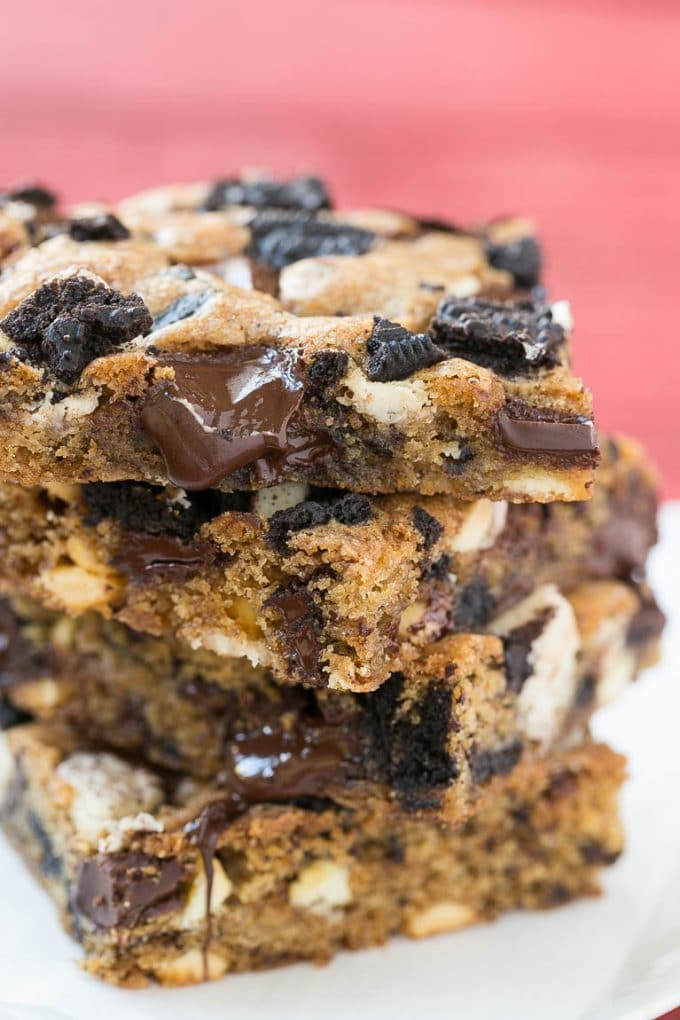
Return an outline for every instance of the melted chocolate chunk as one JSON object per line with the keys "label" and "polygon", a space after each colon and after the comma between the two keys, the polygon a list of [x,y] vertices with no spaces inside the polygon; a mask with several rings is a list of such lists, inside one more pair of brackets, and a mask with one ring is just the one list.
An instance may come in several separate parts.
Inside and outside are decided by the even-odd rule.
{"label": "melted chocolate chunk", "polygon": [[557,420],[548,417],[548,413],[525,407],[519,407],[516,402],[507,406],[499,412],[498,421],[500,436],[504,444],[510,449],[537,454],[597,454],[598,446],[593,422],[584,418],[577,420]]}
{"label": "melted chocolate chunk", "polygon": [[376,778],[391,785],[397,792],[404,807],[411,810],[433,806],[432,791],[449,785],[458,776],[458,766],[449,751],[450,730],[455,726],[450,692],[443,680],[431,679],[413,714],[403,709],[402,698],[405,680],[402,674],[394,673],[377,691],[362,695],[358,702],[364,713],[363,728],[369,741]]}
{"label": "melted chocolate chunk", "polygon": [[288,434],[285,449],[280,453],[269,453],[266,458],[257,459],[253,467],[253,473],[259,485],[266,487],[275,485],[321,462],[333,454],[337,457],[339,448],[335,439],[331,433],[321,430],[314,434]]}
{"label": "melted chocolate chunk", "polygon": [[167,327],[192,316],[200,309],[215,292],[211,290],[196,292],[191,292],[180,297],[174,301],[154,318],[153,325],[154,331]]}
{"label": "melted chocolate chunk", "polygon": [[323,686],[323,679],[320,663],[320,646],[317,630],[317,610],[311,594],[302,585],[294,585],[278,591],[267,600],[265,606],[273,610],[280,618],[282,625],[277,628],[276,635],[288,659],[290,673],[301,673],[305,682],[313,686]]}
{"label": "melted chocolate chunk", "polygon": [[223,493],[216,490],[207,490],[184,497],[180,500],[171,501],[164,489],[146,483],[121,481],[117,482],[98,482],[81,485],[81,496],[85,506],[84,523],[88,526],[94,526],[104,519],[114,519],[123,529],[158,536],[173,536],[185,540],[193,537],[203,524],[224,512],[233,511],[248,511],[251,497],[246,493]]}
{"label": "melted chocolate chunk", "polygon": [[126,240],[131,236],[129,231],[115,215],[106,213],[84,218],[71,219],[68,226],[68,233],[73,240],[81,242]]}
{"label": "melted chocolate chunk", "polygon": [[522,743],[516,740],[499,748],[480,750],[476,747],[472,750],[469,756],[469,764],[474,782],[479,785],[484,784],[497,775],[505,775],[511,772],[521,758],[523,750]]}
{"label": "melted chocolate chunk", "polygon": [[188,876],[180,862],[174,858],[155,858],[140,852],[125,852],[116,854],[98,854],[81,862],[75,881],[74,906],[83,915],[100,928],[132,928],[140,922],[182,907],[184,903],[183,887]]}
{"label": "melted chocolate chunk", "polygon": [[456,603],[453,622],[456,631],[479,632],[487,625],[495,608],[495,601],[486,581],[480,577],[473,577],[459,592]]}
{"label": "melted chocolate chunk", "polygon": [[254,262],[279,270],[302,259],[321,256],[349,255],[354,256],[366,253],[373,245],[375,236],[372,232],[346,224],[318,219],[308,214],[285,213],[259,213],[249,224],[251,239],[245,252]]}
{"label": "melted chocolate chunk", "polygon": [[315,356],[308,370],[308,378],[312,389],[325,390],[334,388],[346,375],[349,363],[349,356],[344,351],[323,351]]}
{"label": "melted chocolate chunk", "polygon": [[421,536],[424,549],[429,550],[439,539],[444,531],[444,527],[439,521],[420,506],[414,506],[412,513],[412,517],[414,526]]}
{"label": "melted chocolate chunk", "polygon": [[403,327],[378,316],[374,316],[374,326],[367,344],[368,361],[367,372],[368,378],[372,381],[384,382],[402,380],[416,372],[445,360],[448,356],[446,352],[437,346],[427,334],[414,334]]}
{"label": "melted chocolate chunk", "polygon": [[503,244],[488,243],[486,247],[486,255],[489,262],[494,268],[504,270],[511,274],[517,287],[528,289],[532,288],[539,283],[542,266],[542,256],[540,247],[535,237],[523,237],[516,240]]}
{"label": "melted chocolate chunk", "polygon": [[533,668],[529,661],[532,645],[542,632],[553,614],[553,609],[547,608],[535,617],[518,627],[502,638],[506,676],[506,688],[513,693],[519,694],[527,680],[532,674]]}
{"label": "melted chocolate chunk", "polygon": [[155,535],[128,533],[113,558],[112,563],[125,573],[137,578],[150,570],[186,570],[192,568],[201,568],[214,552],[208,543],[194,542],[186,543],[173,536],[168,537]]}
{"label": "melted chocolate chunk", "polygon": [[553,321],[550,307],[529,302],[512,305],[470,298],[464,299],[450,297],[442,301],[429,329],[429,337],[450,357],[460,357],[504,375],[513,375],[558,364],[560,349],[566,340],[563,328]]}
{"label": "melted chocolate chunk", "polygon": [[141,413],[141,425],[158,447],[165,461],[168,479],[187,490],[209,488],[234,471],[270,454],[286,453],[288,425],[302,399],[303,388],[296,356],[293,352],[262,346],[247,346],[203,355],[169,355],[159,358],[159,366],[173,368],[175,379],[159,384],[148,396]]}
{"label": "melted chocolate chunk", "polygon": [[13,342],[24,348],[30,360],[36,364],[45,363],[59,380],[68,384],[75,382],[85,367],[93,360],[107,354],[136,337],[144,335],[151,329],[152,319],[141,297],[135,294],[125,296],[84,276],[70,276],[44,284],[0,322],[0,326]]}
{"label": "melted chocolate chunk", "polygon": [[50,210],[56,205],[57,197],[54,193],[40,185],[34,184],[28,184],[9,190],[0,193],[0,205],[11,201],[21,202],[32,205],[41,210]]}
{"label": "melted chocolate chunk", "polygon": [[207,196],[203,208],[208,211],[215,211],[230,205],[246,205],[258,208],[268,208],[291,209],[312,212],[331,208],[331,200],[325,184],[320,178],[312,176],[303,176],[283,182],[266,179],[247,180],[229,179],[216,181]]}
{"label": "melted chocolate chunk", "polygon": [[349,493],[330,502],[321,503],[314,500],[307,500],[273,514],[269,521],[267,540],[271,547],[284,556],[288,551],[288,539],[291,534],[326,524],[332,519],[349,526],[360,525],[368,522],[374,516],[370,499],[366,495]]}

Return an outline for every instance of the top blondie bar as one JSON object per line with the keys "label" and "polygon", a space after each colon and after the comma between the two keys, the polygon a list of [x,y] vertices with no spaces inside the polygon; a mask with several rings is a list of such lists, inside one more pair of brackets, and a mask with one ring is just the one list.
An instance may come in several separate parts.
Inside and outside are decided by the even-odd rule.
{"label": "top blondie bar", "polygon": [[[568,341],[571,326],[566,303],[547,304],[540,283],[540,251],[526,220],[503,220],[473,231],[382,210],[334,211],[324,184],[314,177],[279,183],[259,178],[160,189],[122,201],[116,208],[79,207],[66,217],[48,209],[39,189],[24,189],[22,199],[0,200],[0,216],[17,226],[15,245],[9,228],[0,278],[0,479],[24,485],[137,479],[186,489],[252,490],[287,481],[373,493],[410,491],[538,502],[587,499],[598,455],[589,392],[570,371]],[[32,190],[43,200],[28,217]]]}

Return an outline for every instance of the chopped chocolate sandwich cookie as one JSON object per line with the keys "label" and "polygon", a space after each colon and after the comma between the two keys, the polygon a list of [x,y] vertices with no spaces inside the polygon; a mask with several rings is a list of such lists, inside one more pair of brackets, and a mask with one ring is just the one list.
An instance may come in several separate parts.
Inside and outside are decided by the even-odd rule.
{"label": "chopped chocolate sandwich cookie", "polygon": [[605,444],[605,457],[592,501],[548,506],[489,502],[458,503],[447,497],[373,497],[284,485],[252,494],[197,493],[125,482],[31,489],[0,485],[0,587],[76,615],[91,609],[152,634],[177,636],[192,646],[272,667],[279,680],[358,691],[376,688],[427,643],[453,631],[484,632],[494,617],[544,583],[566,590],[587,578],[623,578],[643,572],[647,552],[655,540],[656,493],[654,480],[637,445],[625,440]]}
{"label": "chopped chocolate sandwich cookie", "polygon": [[243,805],[213,787],[172,779],[139,765],[79,743],[68,730],[27,725],[8,730],[2,750],[2,818],[5,830],[54,898],[66,926],[85,949],[85,969],[111,982],[135,986],[154,980],[170,986],[221,977],[225,972],[264,968],[304,959],[327,961],[337,950],[379,944],[398,932],[417,938],[459,928],[515,908],[546,908],[598,891],[597,871],[617,858],[623,845],[616,801],[624,770],[624,760],[602,745],[585,744],[542,762],[533,761],[497,785],[496,795],[465,825],[454,829],[377,810],[372,803],[351,808],[329,800]]}
{"label": "chopped chocolate sandwich cookie", "polygon": [[467,500],[485,496],[521,501],[581,500],[588,496],[598,455],[589,393],[568,368],[567,325],[555,308],[530,299],[512,303],[440,293],[428,328],[416,333],[379,314],[300,317],[264,293],[233,287],[203,271],[175,265],[153,243],[129,239],[84,241],[63,234],[46,241],[6,267],[0,280],[0,477],[24,485],[60,482],[138,480],[190,489],[251,490],[287,481],[368,492],[448,493]]}
{"label": "chopped chocolate sandwich cookie", "polygon": [[529,756],[544,755],[582,731],[593,711],[619,694],[656,655],[663,617],[648,593],[617,581],[583,583],[565,599],[553,586],[544,586],[492,622],[492,635],[455,634],[434,643],[403,671],[393,673],[377,692],[356,694],[275,685],[270,675],[240,661],[194,651],[179,641],[146,637],[93,614],[75,620],[22,601],[0,603],[0,691],[8,707],[43,720],[67,723],[94,745],[108,746],[155,765],[206,779],[247,803],[298,796],[330,798],[349,807],[371,800],[458,824],[485,798],[495,775],[508,775]]}

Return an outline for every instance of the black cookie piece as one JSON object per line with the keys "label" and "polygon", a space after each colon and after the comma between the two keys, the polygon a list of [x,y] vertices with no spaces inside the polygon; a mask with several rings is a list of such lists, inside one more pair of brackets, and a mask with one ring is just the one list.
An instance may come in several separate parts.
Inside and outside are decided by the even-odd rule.
{"label": "black cookie piece", "polygon": [[443,526],[439,521],[420,506],[414,506],[412,514],[413,522],[414,526],[419,533],[422,539],[422,543],[425,549],[430,549],[440,538],[444,530]]}
{"label": "black cookie piece", "polygon": [[427,334],[414,334],[403,327],[378,316],[374,316],[374,326],[367,344],[368,361],[367,374],[371,381],[387,382],[405,379],[415,372],[443,361],[449,356],[446,351],[439,348]]}
{"label": "black cookie piece", "polygon": [[181,501],[170,501],[165,490],[140,482],[98,482],[82,485],[81,494],[86,510],[83,523],[91,527],[106,519],[115,520],[123,529],[155,535],[172,535],[185,540],[191,538],[204,523],[227,511],[245,511],[249,508],[250,498],[248,493],[222,493],[216,490],[206,490],[185,496]]}
{"label": "black cookie piece", "polygon": [[486,255],[490,264],[495,268],[507,271],[512,274],[517,287],[531,289],[539,283],[542,266],[542,257],[540,247],[535,237],[523,237],[505,244],[496,244],[489,242],[486,246]]}
{"label": "black cookie piece", "polygon": [[516,694],[520,693],[527,679],[531,676],[532,668],[529,660],[532,644],[542,632],[554,612],[552,608],[547,608],[536,616],[514,630],[502,638],[506,676],[506,686],[508,690]]}
{"label": "black cookie piece", "polygon": [[13,705],[4,695],[0,695],[0,731],[6,730],[15,726],[30,722],[32,717],[29,714]]}
{"label": "black cookie piece", "polygon": [[349,362],[349,356],[344,351],[322,351],[314,357],[308,371],[308,376],[310,383],[314,389],[322,390],[334,387],[346,375]]}
{"label": "black cookie piece", "polygon": [[373,232],[345,224],[317,219],[312,214],[263,212],[256,215],[249,225],[252,237],[245,253],[254,261],[279,270],[301,259],[319,256],[346,255],[356,256],[368,252],[376,238]]}
{"label": "black cookie piece", "polygon": [[291,534],[326,524],[332,519],[349,526],[360,525],[368,522],[374,516],[370,498],[361,494],[350,493],[341,497],[326,501],[307,500],[287,509],[278,511],[270,518],[267,539],[270,546],[282,556],[288,553],[288,539]]}
{"label": "black cookie piece", "polygon": [[559,360],[559,350],[565,340],[564,329],[553,321],[551,309],[547,306],[529,302],[513,305],[473,299],[461,299],[450,297],[441,303],[428,331],[432,340],[451,357],[460,357],[504,375],[513,375],[537,368],[555,366]]}
{"label": "black cookie piece", "polygon": [[283,182],[265,179],[246,181],[235,179],[220,180],[214,183],[202,207],[207,211],[215,211],[230,205],[244,205],[262,208],[294,209],[311,212],[331,208],[331,200],[325,183],[316,176],[303,176]]}
{"label": "black cookie piece", "polygon": [[405,808],[413,810],[435,805],[426,793],[433,789],[445,787],[458,775],[458,766],[450,754],[448,746],[450,731],[454,723],[450,693],[442,680],[432,679],[412,716],[408,711],[400,713],[400,704],[405,680],[401,673],[395,673],[375,692],[361,695],[357,702],[364,713],[363,728],[368,738],[374,767],[378,778],[390,784],[398,793]]}
{"label": "black cookie piece", "polygon": [[42,210],[47,210],[51,209],[56,205],[57,197],[54,193],[40,185],[34,184],[30,184],[0,192],[0,205],[11,201],[22,202],[36,207]]}
{"label": "black cookie piece", "polygon": [[285,555],[288,550],[288,539],[291,534],[327,523],[331,518],[331,511],[330,507],[312,500],[307,500],[289,508],[275,512],[270,518],[267,539],[268,544],[281,555]]}
{"label": "black cookie piece", "polygon": [[194,292],[183,295],[174,301],[155,317],[153,323],[154,330],[161,329],[194,315],[212,295],[215,291],[209,290]]}
{"label": "black cookie piece", "polygon": [[71,238],[78,242],[124,240],[130,238],[130,232],[118,218],[112,214],[99,214],[92,217],[76,218],[69,221],[68,232]]}
{"label": "black cookie piece", "polygon": [[350,493],[342,497],[330,506],[331,516],[341,524],[352,526],[364,524],[373,518],[373,511],[370,499],[366,495]]}
{"label": "black cookie piece", "polygon": [[461,589],[457,599],[454,616],[454,626],[458,631],[477,632],[487,624],[495,608],[495,601],[486,582],[481,578],[472,578],[470,582]]}
{"label": "black cookie piece", "polygon": [[514,741],[499,748],[494,749],[480,750],[476,747],[471,751],[468,759],[473,779],[477,784],[484,784],[497,775],[506,775],[515,767],[522,755],[523,748],[521,741]]}
{"label": "black cookie piece", "polygon": [[85,367],[93,360],[150,331],[153,320],[141,297],[133,293],[127,296],[85,277],[76,275],[44,284],[0,322],[0,326],[13,342],[24,348],[30,360],[35,364],[45,363],[59,380],[68,384],[75,382]]}

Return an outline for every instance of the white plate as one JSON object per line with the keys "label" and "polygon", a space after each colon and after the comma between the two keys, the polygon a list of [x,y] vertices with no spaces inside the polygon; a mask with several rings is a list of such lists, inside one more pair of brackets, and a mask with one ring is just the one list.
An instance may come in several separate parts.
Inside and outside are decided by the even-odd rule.
{"label": "white plate", "polygon": [[477,1020],[650,1020],[680,1003],[680,704],[680,503],[662,508],[663,542],[653,557],[652,578],[669,620],[663,663],[597,719],[596,733],[630,756],[630,778],[622,801],[629,842],[622,860],[605,875],[605,897],[542,914],[517,914],[488,925],[418,943],[398,939],[384,949],[343,954],[326,968],[300,965],[267,973],[229,977],[216,984],[181,990],[120,991],[82,975],[74,965],[78,948],[60,931],[50,904],[8,847],[0,845],[0,1020],[197,1020],[344,1020],[354,1012],[359,1020],[387,1020],[415,1018]]}

